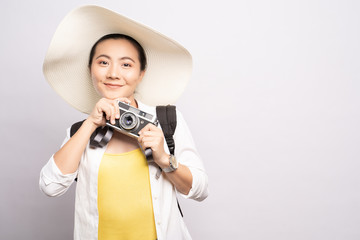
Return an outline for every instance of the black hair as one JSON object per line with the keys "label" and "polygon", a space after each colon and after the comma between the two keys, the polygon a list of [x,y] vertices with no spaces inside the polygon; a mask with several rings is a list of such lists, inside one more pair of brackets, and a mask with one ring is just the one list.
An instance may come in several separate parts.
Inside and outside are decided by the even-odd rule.
{"label": "black hair", "polygon": [[147,64],[146,55],[144,50],[142,46],[133,38],[127,35],[116,33],[111,34],[105,35],[98,40],[93,46],[90,52],[89,63],[89,68],[91,67],[92,61],[93,58],[95,53],[96,47],[99,43],[105,40],[110,39],[125,39],[129,41],[135,48],[137,50],[140,63],[140,70],[142,71],[146,69]]}

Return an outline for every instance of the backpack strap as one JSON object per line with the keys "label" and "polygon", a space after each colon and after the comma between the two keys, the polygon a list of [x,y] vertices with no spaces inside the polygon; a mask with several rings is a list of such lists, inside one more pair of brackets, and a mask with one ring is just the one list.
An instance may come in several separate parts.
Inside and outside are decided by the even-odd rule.
{"label": "backpack strap", "polygon": [[[175,132],[177,124],[176,107],[177,106],[171,105],[167,105],[165,106],[157,106],[156,109],[157,117],[160,124],[165,137],[166,142],[168,146],[169,150],[172,155],[174,155],[175,149],[175,142],[173,136]],[[183,217],[183,213],[178,200],[177,198],[177,203],[179,211],[182,217]]]}
{"label": "backpack strap", "polygon": [[172,155],[174,155],[175,147],[175,142],[173,137],[176,127],[177,123],[176,110],[176,106],[172,105],[169,105],[165,106],[158,106],[156,107],[157,117],[163,131],[169,150]]}
{"label": "backpack strap", "polygon": [[72,137],[82,125],[85,120],[84,120],[77,122],[72,125],[70,129],[70,137]]}
{"label": "backpack strap", "polygon": [[[82,125],[85,120],[84,120],[77,122],[72,125],[70,129],[70,137],[72,137]],[[77,178],[73,179],[77,182]]]}

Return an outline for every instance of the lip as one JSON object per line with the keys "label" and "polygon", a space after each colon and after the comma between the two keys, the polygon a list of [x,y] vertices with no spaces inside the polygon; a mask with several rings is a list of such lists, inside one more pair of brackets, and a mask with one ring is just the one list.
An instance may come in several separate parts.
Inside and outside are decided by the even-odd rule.
{"label": "lip", "polygon": [[104,83],[105,86],[112,89],[115,89],[123,87],[123,85],[114,83]]}

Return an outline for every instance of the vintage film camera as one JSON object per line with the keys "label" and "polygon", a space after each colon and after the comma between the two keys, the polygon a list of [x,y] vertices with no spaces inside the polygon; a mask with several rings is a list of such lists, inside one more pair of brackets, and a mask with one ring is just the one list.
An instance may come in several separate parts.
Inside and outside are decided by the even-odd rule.
{"label": "vintage film camera", "polygon": [[[159,125],[156,116],[145,112],[139,109],[133,107],[123,102],[119,101],[118,103],[120,115],[120,118],[116,120],[114,125],[107,120],[106,125],[129,136],[137,139],[139,136],[139,131],[149,123],[154,124],[155,126]],[[142,149],[148,161],[151,161],[152,157],[151,149]]]}
{"label": "vintage film camera", "polygon": [[106,124],[110,127],[123,133],[131,137],[138,138],[139,136],[139,131],[149,123],[153,123],[157,127],[158,123],[157,117],[153,115],[145,112],[139,109],[133,107],[123,102],[119,101],[118,103],[120,114],[120,118],[116,120],[115,124],[113,126],[108,120]]}

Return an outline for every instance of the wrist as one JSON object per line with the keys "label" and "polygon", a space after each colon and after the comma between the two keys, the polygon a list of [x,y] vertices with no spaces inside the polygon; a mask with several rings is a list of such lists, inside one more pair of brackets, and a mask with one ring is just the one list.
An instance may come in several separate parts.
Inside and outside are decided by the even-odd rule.
{"label": "wrist", "polygon": [[168,166],[166,167],[162,167],[162,169],[165,173],[169,173],[173,172],[177,170],[179,166],[179,164],[175,156],[171,154],[170,156],[169,154],[168,162]]}
{"label": "wrist", "polygon": [[91,133],[95,131],[99,126],[97,126],[93,121],[92,122],[89,118],[85,120],[83,124],[83,126],[84,126],[88,129],[89,129]]}
{"label": "wrist", "polygon": [[169,162],[170,155],[166,153],[158,160],[160,161],[157,161],[158,166],[162,169],[167,168],[170,166],[170,160]]}

